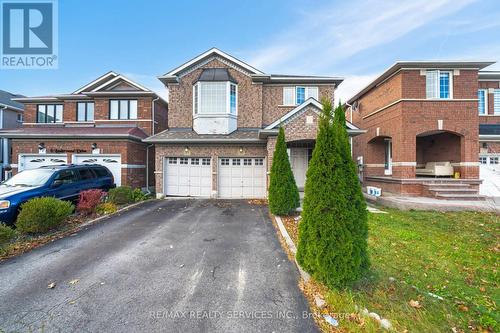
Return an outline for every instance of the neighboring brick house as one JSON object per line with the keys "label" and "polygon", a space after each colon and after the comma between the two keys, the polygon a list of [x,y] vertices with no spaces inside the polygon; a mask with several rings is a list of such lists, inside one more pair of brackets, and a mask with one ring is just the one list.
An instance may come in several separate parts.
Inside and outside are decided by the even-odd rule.
{"label": "neighboring brick house", "polygon": [[154,149],[141,140],[165,129],[167,125],[167,102],[148,89],[115,72],[109,72],[72,93],[40,97],[17,97],[15,101],[24,104],[25,109],[23,126],[15,130],[1,130],[0,136],[12,140],[12,167],[14,172],[46,165],[71,163],[100,164],[107,166],[113,173],[117,185],[129,185],[133,187],[146,188],[146,179],[149,178],[150,185],[154,185],[154,176],[152,169],[147,175],[147,165],[154,162]]}
{"label": "neighboring brick house", "polygon": [[[303,188],[308,164],[316,137],[317,119],[322,105],[317,101],[326,98],[332,100],[337,86],[342,82],[342,78],[330,77],[278,75],[269,75],[215,48],[200,55],[160,77],[169,92],[169,106],[168,129],[143,141],[155,144],[156,158],[156,195],[195,196],[226,198],[265,198],[267,194],[268,175],[270,170],[276,137],[280,124],[284,127],[293,171],[298,187]],[[347,123],[349,134],[356,135],[364,132]]]}
{"label": "neighboring brick house", "polygon": [[[24,96],[0,90],[0,130],[7,129],[17,128],[22,125],[24,109],[23,104],[12,100],[15,98],[24,97]],[[0,180],[4,180],[5,176],[4,170],[10,166],[10,140],[6,138],[0,138],[0,164],[1,168],[0,173]]]}
{"label": "neighboring brick house", "polygon": [[[431,61],[427,62],[397,62],[348,101],[347,117],[356,125],[367,130],[367,134],[354,138],[353,146],[353,156],[358,162],[364,185],[380,187],[383,191],[397,194],[430,196],[445,199],[481,199],[477,196],[480,183],[478,157],[479,147],[479,123],[485,121],[486,116],[478,117],[478,89],[494,83],[478,81],[482,76],[480,70],[492,64],[491,62],[444,61]],[[422,176],[421,168],[429,168],[429,162],[450,162],[452,168],[446,168],[460,179],[444,178],[435,178],[431,174]],[[497,79],[495,88],[499,88]],[[488,117],[488,122],[495,117]],[[493,105],[493,93],[491,99]]]}

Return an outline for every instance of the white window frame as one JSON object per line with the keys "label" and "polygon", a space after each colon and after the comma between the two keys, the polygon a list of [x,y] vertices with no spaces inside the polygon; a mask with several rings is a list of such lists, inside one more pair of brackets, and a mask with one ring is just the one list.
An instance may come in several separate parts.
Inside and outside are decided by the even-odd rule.
{"label": "white window frame", "polygon": [[[301,85],[297,86],[284,86],[282,92],[282,100],[283,106],[295,106],[299,105],[297,102],[297,89],[300,88],[304,88],[305,90],[305,97],[304,101],[305,101],[311,97],[313,97],[317,100],[319,100],[319,87],[317,86],[310,86]],[[292,96],[291,100],[292,104],[291,104],[286,100],[285,95],[286,97],[285,90],[292,90]],[[316,91],[315,96],[312,96],[312,91]]]}
{"label": "white window frame", "polygon": [[500,115],[500,89],[494,89],[493,92],[493,114],[496,115]]}
{"label": "white window frame", "polygon": [[[435,100],[448,100],[453,99],[453,70],[443,70],[433,69],[429,69],[427,70],[426,71],[426,99]],[[448,73],[449,75],[449,97],[447,98],[441,98],[440,95],[440,74],[442,73]],[[434,83],[433,95],[429,96],[427,87],[428,84],[427,79],[428,81],[428,76],[430,72],[434,72],[437,74],[436,75]]]}
{"label": "white window frame", "polygon": [[479,93],[478,96],[478,111],[479,115],[488,115],[488,89],[478,89],[478,93],[479,91],[483,91],[484,93],[484,113],[480,113],[479,106]]}
{"label": "white window frame", "polygon": [[[238,84],[230,81],[225,82],[226,86],[225,107],[225,112],[221,113],[203,113],[201,94],[201,85],[205,84],[216,83],[220,83],[220,81],[203,81],[201,82],[197,82],[193,85],[192,110],[194,117],[203,116],[219,116],[228,115],[237,116],[238,114],[239,95],[238,90]],[[236,105],[235,112],[231,114],[231,107],[230,94],[231,86],[235,86],[236,96]]]}

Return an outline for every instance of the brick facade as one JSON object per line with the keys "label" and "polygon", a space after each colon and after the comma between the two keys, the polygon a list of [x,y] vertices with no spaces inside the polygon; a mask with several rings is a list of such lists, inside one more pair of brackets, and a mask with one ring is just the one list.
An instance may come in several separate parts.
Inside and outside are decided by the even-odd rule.
{"label": "brick facade", "polygon": [[[121,158],[121,184],[139,188],[146,188],[147,152],[149,148],[149,164],[153,166],[154,162],[155,148],[142,142],[140,137],[133,139],[129,137],[125,131],[114,139],[108,139],[106,128],[111,133],[116,133],[115,129],[139,129],[138,132],[144,136],[161,132],[167,128],[168,104],[157,96],[153,92],[140,90],[123,80],[97,96],[92,93],[82,92],[78,94],[59,95],[48,100],[43,98],[31,98],[23,102],[25,106],[23,128],[28,134],[24,137],[16,137],[12,139],[12,154],[11,161],[14,173],[17,172],[18,158],[19,154],[39,154],[38,145],[42,141],[46,148],[46,153],[66,153],[68,163],[72,163],[72,154],[91,154],[91,144],[96,143],[101,155],[110,154],[119,154]],[[137,100],[137,119],[129,120],[110,120],[110,100],[123,99]],[[47,124],[37,123],[37,109],[39,104],[63,104],[63,123]],[[77,102],[94,102],[94,120],[86,122],[77,122]],[[51,133],[45,134],[47,128],[53,129],[54,133],[60,132],[67,136],[63,139],[52,139]],[[99,129],[100,136],[86,137],[82,127],[89,128],[89,132]],[[149,186],[154,186],[154,174],[153,167],[149,171]],[[112,78],[105,78],[89,87],[91,90],[105,81]],[[70,136],[70,128],[75,128],[75,136]],[[30,139],[36,134],[37,139]],[[154,120],[153,117],[153,104],[154,106]],[[118,73],[111,76],[116,77]],[[40,131],[41,135],[35,132]]]}
{"label": "brick facade", "polygon": [[[449,70],[452,74],[452,99],[446,100],[426,99],[426,69],[407,69],[403,68],[396,71],[358,96],[349,104],[357,103],[358,107],[356,111],[348,111],[347,116],[351,116],[355,125],[366,130],[366,134],[353,138],[353,158],[363,157],[363,167],[364,185],[380,186],[384,191],[412,195],[423,195],[421,185],[402,180],[416,178],[416,167],[424,166],[426,162],[443,161],[450,161],[462,179],[479,179],[479,168],[477,164],[479,145],[478,141],[479,131],[479,123],[477,98],[478,80],[478,68]],[[385,173],[385,150],[388,139],[392,141],[392,174]],[[393,179],[388,181],[372,177],[381,177]]]}

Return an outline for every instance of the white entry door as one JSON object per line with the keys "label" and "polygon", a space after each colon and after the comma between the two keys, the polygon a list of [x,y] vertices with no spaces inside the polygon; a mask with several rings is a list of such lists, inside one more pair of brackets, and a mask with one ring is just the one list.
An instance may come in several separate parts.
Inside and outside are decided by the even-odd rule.
{"label": "white entry door", "polygon": [[202,158],[196,157],[169,157],[165,159],[164,168],[164,173],[163,177],[164,181],[164,187],[165,195],[178,196],[210,197],[212,185],[211,158],[207,157]]}
{"label": "white entry door", "polygon": [[121,155],[119,154],[73,154],[72,157],[72,164],[95,164],[102,165],[106,167],[110,170],[113,175],[116,186],[121,186],[121,168],[122,170]]}
{"label": "white entry door", "polygon": [[290,148],[290,162],[293,174],[298,188],[304,188],[305,184],[307,168],[308,168],[309,152],[310,148]]}
{"label": "white entry door", "polygon": [[67,164],[67,154],[19,154],[18,159],[18,172],[25,170],[38,168],[43,166],[58,165]]}
{"label": "white entry door", "polygon": [[219,158],[218,173],[219,173],[218,182],[219,198],[265,198],[266,194],[266,173],[265,158]]}

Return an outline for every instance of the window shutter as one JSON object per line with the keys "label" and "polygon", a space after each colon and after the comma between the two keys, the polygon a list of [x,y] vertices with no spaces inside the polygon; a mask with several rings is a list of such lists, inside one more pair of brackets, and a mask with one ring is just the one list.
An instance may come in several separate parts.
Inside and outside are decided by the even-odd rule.
{"label": "window shutter", "polygon": [[293,87],[284,87],[283,90],[283,105],[295,105],[295,88]]}

